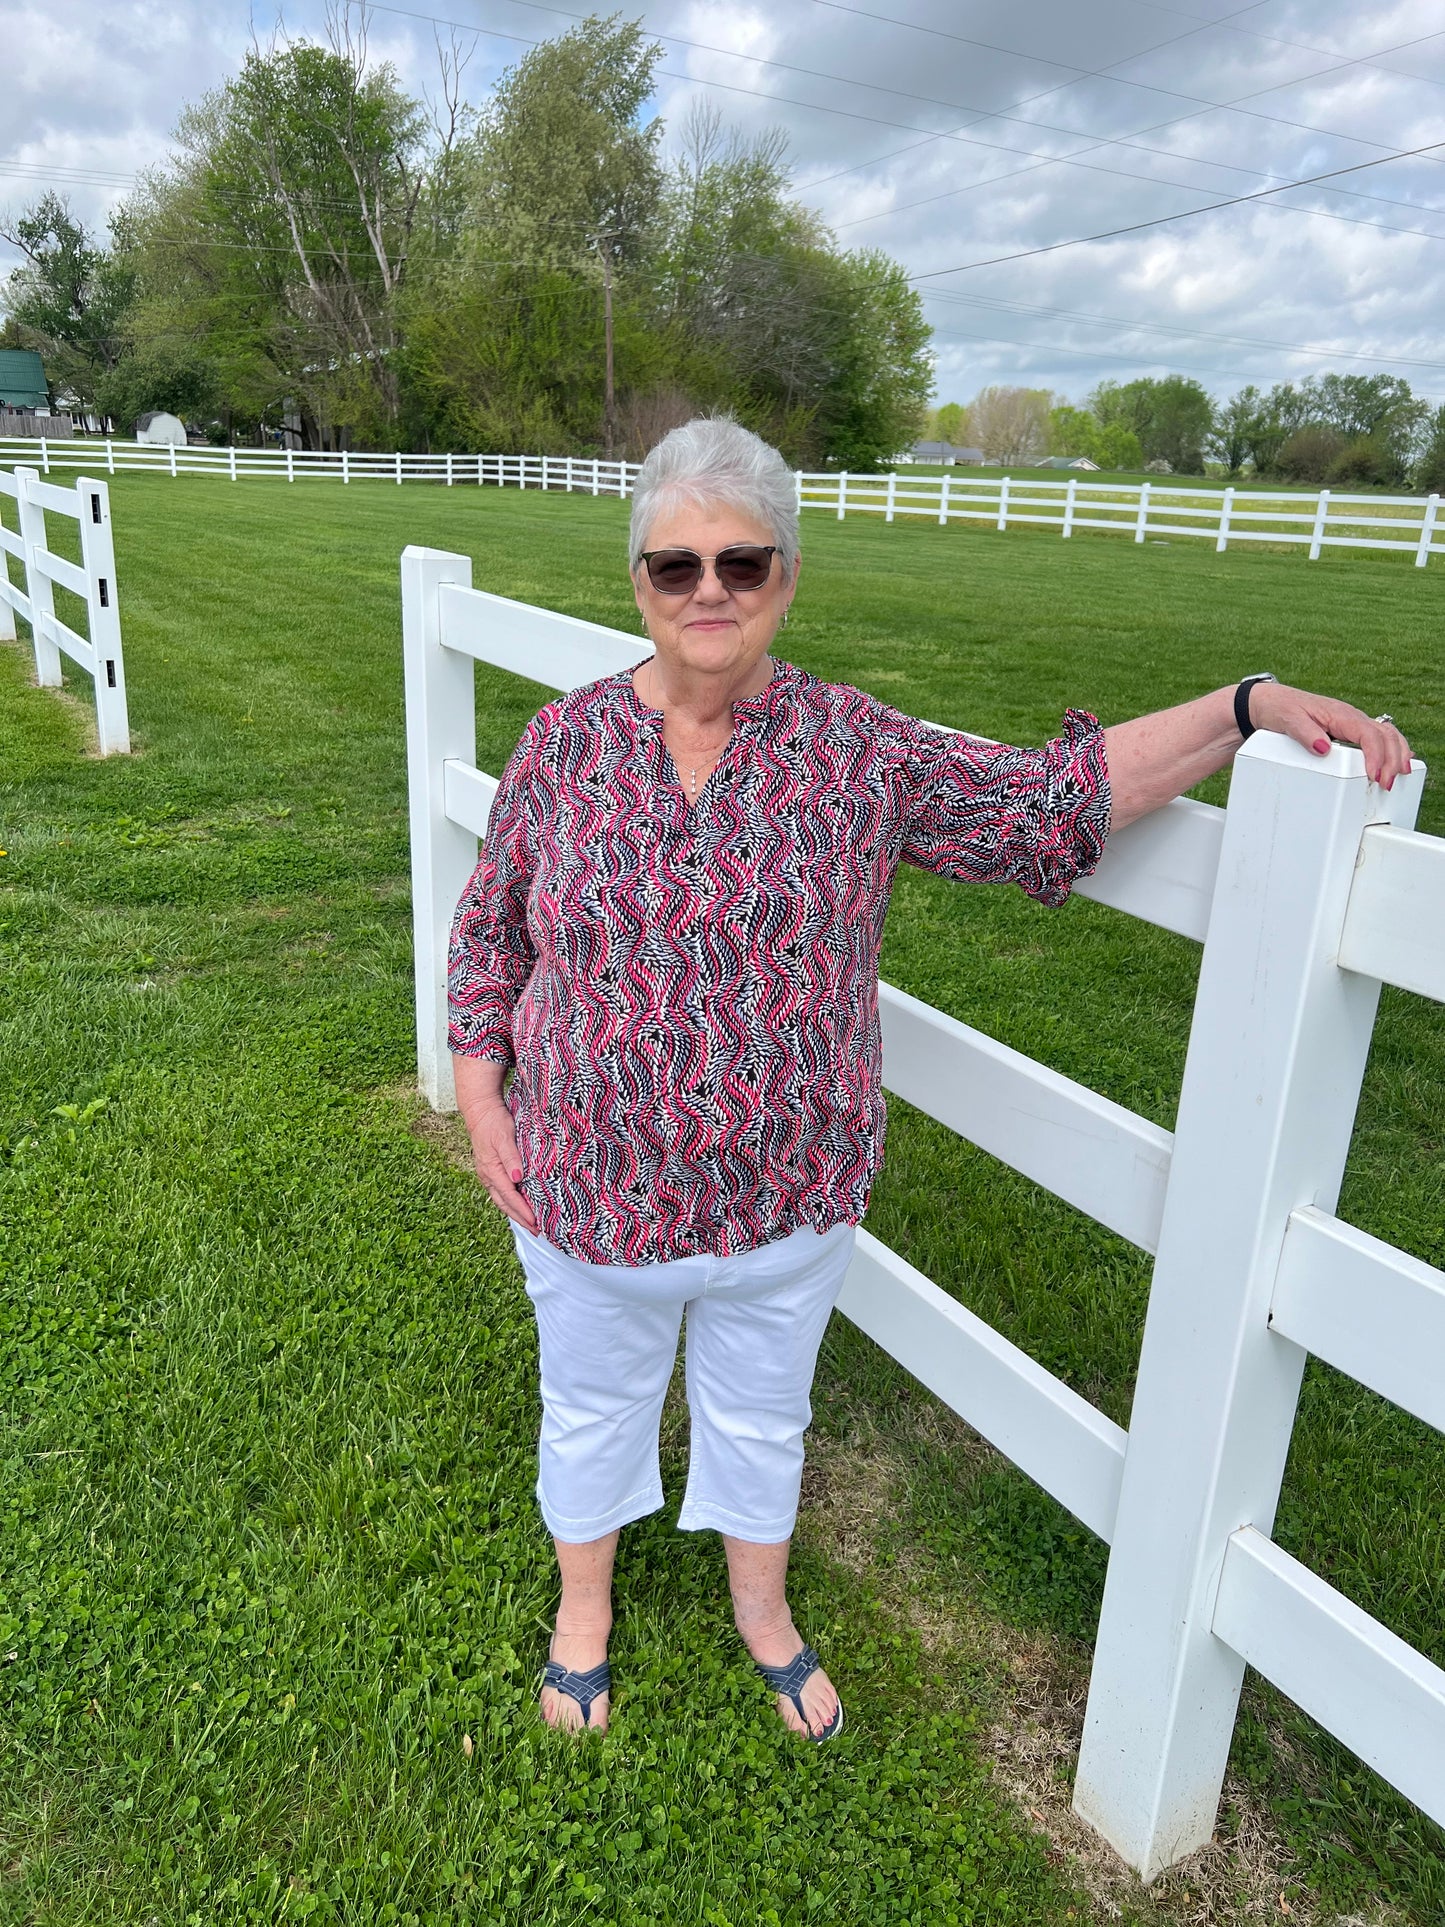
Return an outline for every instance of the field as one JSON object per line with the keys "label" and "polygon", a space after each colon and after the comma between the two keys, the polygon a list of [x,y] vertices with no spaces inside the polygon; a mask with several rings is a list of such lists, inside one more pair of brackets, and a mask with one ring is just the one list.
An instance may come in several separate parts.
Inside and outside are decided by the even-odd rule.
{"label": "field", "polygon": [[[30,688],[25,647],[0,647],[0,1425],[0,1923],[684,1923],[684,1927],[1293,1919],[1436,1922],[1445,1915],[1443,1837],[1271,1691],[1248,1686],[1217,1848],[1144,1893],[1067,1824],[1067,1780],[1104,1550],[849,1328],[834,1324],[822,1370],[795,1585],[795,1609],[848,1701],[845,1738],[816,1752],[787,1740],[729,1627],[719,1546],[653,1518],[625,1535],[613,1656],[619,1691],[609,1740],[580,1749],[538,1727],[531,1706],[552,1602],[532,1483],[534,1340],[510,1247],[443,1125],[414,1099],[397,555],[407,541],[470,552],[478,586],[631,628],[618,502],[418,486],[248,484],[127,476],[111,485],[135,758],[87,758],[84,702]],[[1437,771],[1445,758],[1440,573],[1393,556],[1244,552],[813,517],[788,655],[930,718],[1013,740],[1041,740],[1071,702],[1115,720],[1263,669],[1394,712]],[[890,913],[885,976],[1166,1125],[1173,1120],[1196,968],[1194,947],[1081,900],[1060,912],[904,872]],[[1141,1256],[897,1102],[870,1227],[1123,1423],[1149,1276]],[[1278,1528],[1280,1541],[1440,1663],[1445,1661],[1445,1456],[1439,1438],[1324,1368],[1310,1367]],[[1445,1261],[1445,1025],[1440,1011],[1386,991],[1341,1213],[1438,1265]],[[481,762],[495,771],[544,691],[479,672]],[[682,1433],[669,1414],[667,1489],[680,1492]],[[1430,784],[1421,827],[1445,830],[1441,788]]]}

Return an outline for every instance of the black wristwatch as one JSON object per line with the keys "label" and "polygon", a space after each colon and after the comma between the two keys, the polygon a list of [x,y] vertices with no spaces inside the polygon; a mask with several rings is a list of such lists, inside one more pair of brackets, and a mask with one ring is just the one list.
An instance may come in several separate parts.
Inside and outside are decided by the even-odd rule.
{"label": "black wristwatch", "polygon": [[1246,740],[1256,731],[1251,719],[1249,707],[1251,689],[1255,684],[1263,682],[1275,683],[1279,679],[1271,672],[1259,672],[1241,680],[1234,693],[1233,705],[1236,724],[1242,739]]}

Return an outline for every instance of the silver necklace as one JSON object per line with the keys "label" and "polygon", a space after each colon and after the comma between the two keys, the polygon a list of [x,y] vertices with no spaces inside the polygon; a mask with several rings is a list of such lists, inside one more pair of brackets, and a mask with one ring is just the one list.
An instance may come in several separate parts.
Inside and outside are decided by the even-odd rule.
{"label": "silver necklace", "polygon": [[[693,766],[688,769],[690,799],[695,799],[698,793],[697,768]],[[662,710],[662,705],[656,695],[655,657],[649,660],[647,667],[652,673],[650,679],[654,692],[654,706]],[[728,735],[713,753],[714,763],[721,755],[731,737],[732,731],[730,724]]]}

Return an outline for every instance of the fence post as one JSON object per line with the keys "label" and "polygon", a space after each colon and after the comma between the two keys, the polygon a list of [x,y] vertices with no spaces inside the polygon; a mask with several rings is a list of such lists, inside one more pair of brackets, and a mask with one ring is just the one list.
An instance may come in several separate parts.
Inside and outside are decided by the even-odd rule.
{"label": "fence post", "polygon": [[1415,558],[1415,566],[1423,568],[1428,563],[1441,499],[1438,493],[1432,493],[1427,500],[1423,516],[1421,534]]}
{"label": "fence post", "polygon": [[49,577],[42,572],[38,558],[47,550],[44,511],[29,491],[40,479],[37,471],[30,467],[17,467],[14,472],[17,489],[18,524],[23,546],[27,594],[30,602],[32,637],[36,663],[37,684],[48,687],[60,687],[63,681],[61,655],[48,626],[54,619],[53,585]]}
{"label": "fence post", "polygon": [[1146,481],[1140,487],[1139,502],[1134,539],[1136,543],[1141,544],[1146,540],[1151,484]]}
{"label": "fence post", "polygon": [[106,444],[108,473],[113,476],[115,472],[115,462],[113,440],[107,439]]}
{"label": "fence post", "polygon": [[[17,636],[15,612],[4,592],[4,588],[9,582],[8,552],[0,544],[0,641],[14,641]],[[3,524],[3,515],[0,515],[0,524]]]}
{"label": "fence post", "polygon": [[1309,559],[1314,560],[1319,558],[1327,524],[1330,495],[1330,489],[1321,489],[1317,499],[1317,508],[1309,552]]}
{"label": "fence post", "polygon": [[48,439],[42,436],[40,440],[40,445],[43,473],[48,476],[50,469],[48,450]]}
{"label": "fence post", "polygon": [[168,443],[169,474],[174,478],[178,475],[175,448],[175,443]]}
{"label": "fence post", "polygon": [[574,466],[574,459],[569,455],[566,459],[565,476],[565,491],[570,494],[573,490]]}
{"label": "fence post", "polygon": [[1224,552],[1227,547],[1230,521],[1235,491],[1231,484],[1225,489],[1222,499],[1219,526],[1216,543],[1216,552]]}
{"label": "fence post", "polygon": [[1071,475],[1067,480],[1064,512],[1062,526],[1062,539],[1072,539],[1077,489],[1077,477]]}
{"label": "fence post", "polygon": [[593,458],[591,465],[592,471],[592,485],[591,492],[594,498],[600,495],[600,464],[598,458]]}
{"label": "fence post", "polygon": [[838,486],[838,497],[837,520],[845,520],[846,508],[846,492],[848,476],[847,471],[840,471]]}
{"label": "fence post", "polygon": [[946,468],[941,478],[939,520],[939,526],[946,526],[949,517],[950,473]]}
{"label": "fence post", "polygon": [[999,509],[996,526],[998,531],[1005,531],[1007,524],[1007,516],[1009,503],[1010,477],[1006,475],[1001,481],[999,499]]}
{"label": "fence post", "polygon": [[402,460],[401,453],[399,450],[395,452],[395,481],[399,487],[402,483]]}
{"label": "fence post", "polygon": [[1412,823],[1423,775],[1399,781],[1389,795],[1367,782],[1360,752],[1337,747],[1322,759],[1280,735],[1257,734],[1236,758],[1208,934],[1201,967],[1092,1675],[1073,1805],[1148,1880],[1211,1838],[1245,1663],[1211,1631],[1214,1598],[1228,1537],[1244,1524],[1271,1533],[1306,1353],[1269,1329],[1271,1291],[1290,1211],[1305,1204],[1333,1210],[1348,1150],[1380,985],[1337,966],[1338,947],[1363,827],[1376,820]]}
{"label": "fence post", "polygon": [[890,524],[894,521],[896,486],[896,471],[890,471],[888,478],[886,501],[885,522]]}
{"label": "fence post", "polygon": [[[233,442],[229,447],[229,478],[233,483],[237,480],[236,457],[236,448]],[[173,452],[172,457],[173,471],[174,473],[174,444],[171,444]]]}
{"label": "fence post", "polygon": [[289,483],[294,482],[294,452],[289,442],[285,448],[286,464],[286,476]]}
{"label": "fence post", "polygon": [[800,514],[803,506],[804,481],[802,470],[794,471],[795,491],[795,505],[797,510]]}
{"label": "fence post", "polygon": [[87,633],[94,655],[94,676],[98,745],[101,756],[130,753],[131,747],[116,587],[115,558],[106,484],[82,476],[76,483],[82,561],[87,580]]}
{"label": "fence post", "polygon": [[[13,641],[17,636],[15,612],[4,591],[6,585],[10,584],[9,553],[0,542],[0,640]],[[3,505],[5,496],[0,492],[0,528],[4,525]]]}
{"label": "fence post", "polygon": [[419,1085],[434,1110],[456,1109],[452,1064],[447,1046],[445,966],[452,915],[476,861],[476,838],[446,817],[444,797],[446,760],[476,764],[474,676],[472,658],[441,646],[440,591],[443,583],[471,587],[472,563],[467,557],[409,545],[401,555],[402,604]]}

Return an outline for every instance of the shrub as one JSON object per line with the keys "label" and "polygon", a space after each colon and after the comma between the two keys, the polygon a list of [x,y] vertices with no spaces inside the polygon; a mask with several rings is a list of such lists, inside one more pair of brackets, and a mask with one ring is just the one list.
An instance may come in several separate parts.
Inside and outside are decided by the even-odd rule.
{"label": "shrub", "polygon": [[1295,431],[1285,442],[1280,450],[1276,464],[1279,473],[1293,481],[1319,484],[1325,482],[1333,464],[1346,449],[1346,438],[1337,431],[1321,424],[1309,424]]}

